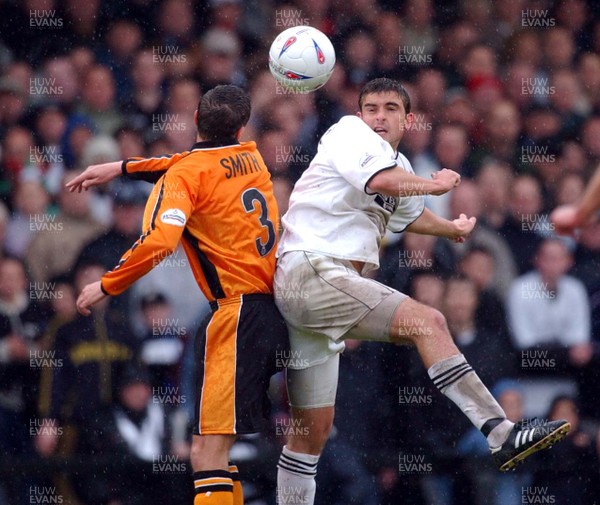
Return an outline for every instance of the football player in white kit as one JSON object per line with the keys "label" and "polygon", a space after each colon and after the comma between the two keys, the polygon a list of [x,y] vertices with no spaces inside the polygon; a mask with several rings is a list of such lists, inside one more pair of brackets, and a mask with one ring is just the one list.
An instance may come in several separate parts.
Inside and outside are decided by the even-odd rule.
{"label": "football player in white kit", "polygon": [[289,327],[292,359],[288,359],[287,380],[294,427],[282,452],[278,465],[278,503],[314,504],[317,463],[333,424],[339,360],[346,338],[414,344],[435,385],[458,406],[486,438],[499,470],[508,470],[530,455],[564,437],[571,427],[565,420],[531,425],[526,422],[512,423],[454,344],[442,313],[363,275],[379,266],[379,248],[386,229],[395,232],[406,231],[464,241],[475,225],[475,219],[462,214],[453,221],[441,218],[424,207],[424,195],[442,195],[460,183],[460,175],[445,168],[428,180],[415,176],[409,160],[397,150],[402,136],[414,121],[408,95],[398,81],[382,78],[371,81],[360,91],[358,115],[344,117],[323,135],[316,155],[292,191],[288,211],[282,219],[284,230],[279,247],[274,289],[276,302]]}

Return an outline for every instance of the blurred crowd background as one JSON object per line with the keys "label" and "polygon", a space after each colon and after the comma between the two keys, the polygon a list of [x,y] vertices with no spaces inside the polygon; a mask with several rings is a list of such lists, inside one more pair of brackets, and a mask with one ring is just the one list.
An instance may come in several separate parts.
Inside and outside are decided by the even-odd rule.
{"label": "blurred crowd background", "polygon": [[[600,5],[596,1],[457,0],[453,1],[401,0],[209,0],[1,0],[0,17],[0,503],[138,504],[191,502],[189,438],[194,401],[192,348],[196,328],[209,308],[195,284],[182,250],[177,250],[127,293],[104,304],[89,319],[76,315],[74,302],[81,287],[112,267],[138,237],[148,185],[122,180],[77,195],[66,192],[63,184],[89,165],[139,156],[154,156],[189,149],[196,138],[192,115],[203,92],[217,84],[234,83],[249,89],[254,111],[243,138],[255,140],[271,172],[281,212],[285,212],[290,191],[316,151],[318,138],[343,115],[356,114],[359,89],[370,78],[389,75],[402,81],[409,92],[416,121],[399,146],[423,178],[446,166],[462,174],[462,184],[448,195],[428,198],[426,205],[444,217],[477,216],[477,228],[466,244],[406,233],[386,238],[377,279],[443,311],[460,350],[493,390],[510,418],[568,419],[574,428],[566,441],[513,473],[500,475],[491,464],[484,440],[431,384],[414,350],[404,347],[350,341],[342,357],[335,431],[320,461],[317,504],[419,505],[555,503],[573,505],[597,503],[600,444],[600,223],[587,227],[574,239],[557,239],[547,214],[554,206],[578,201],[592,172],[600,165]],[[307,23],[330,35],[339,59],[329,84],[313,94],[294,94],[276,85],[267,68],[268,47],[278,31]],[[240,440],[232,452],[243,476],[247,504],[273,504],[277,457],[286,435],[296,429],[289,419],[282,377],[273,379],[274,409],[267,432]]]}

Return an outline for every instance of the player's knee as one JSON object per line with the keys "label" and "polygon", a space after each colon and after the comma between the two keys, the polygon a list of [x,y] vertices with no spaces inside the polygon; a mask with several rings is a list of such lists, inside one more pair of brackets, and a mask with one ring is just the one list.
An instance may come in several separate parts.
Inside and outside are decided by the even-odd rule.
{"label": "player's knee", "polygon": [[333,426],[333,419],[322,419],[308,428],[306,440],[306,445],[310,453],[315,454],[319,454],[325,445],[331,433]]}
{"label": "player's knee", "polygon": [[322,449],[326,443],[332,431],[333,427],[333,418],[324,420],[324,421],[318,428],[317,434],[315,438],[317,439],[319,444]]}
{"label": "player's knee", "polygon": [[290,436],[287,444],[290,449],[297,452],[308,454],[319,455],[322,451],[331,433],[333,426],[333,419],[322,418],[315,422],[296,431]]}
{"label": "player's knee", "polygon": [[419,336],[421,340],[426,339],[443,339],[450,334],[449,333],[446,318],[439,310],[428,307],[423,323],[424,327]]}
{"label": "player's knee", "polygon": [[417,317],[400,319],[399,324],[397,338],[400,342],[409,343],[416,345],[422,340],[434,338],[439,338],[448,333],[446,320],[443,314],[439,311],[431,307],[423,306]]}
{"label": "player's knee", "polygon": [[432,335],[438,335],[448,332],[447,322],[445,317],[440,311],[436,309],[431,308],[429,309],[430,313],[429,318],[432,329]]}

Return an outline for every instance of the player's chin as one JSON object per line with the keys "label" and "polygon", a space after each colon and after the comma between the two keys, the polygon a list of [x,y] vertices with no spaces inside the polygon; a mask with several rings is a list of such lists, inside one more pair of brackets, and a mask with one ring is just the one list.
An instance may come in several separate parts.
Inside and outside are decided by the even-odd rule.
{"label": "player's chin", "polygon": [[389,132],[381,132],[383,133],[379,133],[380,137],[390,144],[393,145],[396,143],[398,143],[400,139],[399,139],[397,135],[394,135]]}

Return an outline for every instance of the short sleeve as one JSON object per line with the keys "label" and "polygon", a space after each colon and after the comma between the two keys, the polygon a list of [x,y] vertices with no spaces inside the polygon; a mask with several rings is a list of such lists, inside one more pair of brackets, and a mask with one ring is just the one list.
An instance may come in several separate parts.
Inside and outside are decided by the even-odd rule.
{"label": "short sleeve", "polygon": [[[398,233],[403,231],[423,213],[425,206],[425,198],[422,194],[413,196],[401,197],[398,204],[387,225],[387,228],[394,233]],[[415,173],[408,159],[403,154],[398,153],[399,162],[398,165],[406,171],[413,174]]]}
{"label": "short sleeve", "polygon": [[325,133],[321,140],[320,149],[324,150],[329,159],[331,164],[339,174],[358,190],[368,193],[367,184],[377,173],[383,170],[394,168],[396,164],[394,152],[390,145],[377,134],[370,129],[361,119],[355,116],[345,116]]}
{"label": "short sleeve", "polygon": [[395,211],[391,216],[386,228],[395,233],[399,233],[403,231],[423,213],[425,207],[424,203],[424,199],[422,196],[402,197]]}

